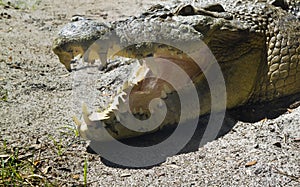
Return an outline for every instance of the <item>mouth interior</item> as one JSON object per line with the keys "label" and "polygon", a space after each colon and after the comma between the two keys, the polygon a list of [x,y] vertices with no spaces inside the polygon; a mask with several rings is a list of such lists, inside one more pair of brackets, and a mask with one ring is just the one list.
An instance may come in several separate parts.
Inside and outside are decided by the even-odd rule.
{"label": "mouth interior", "polygon": [[[179,88],[177,85],[177,89],[181,89],[187,85],[193,83],[203,76],[203,73],[199,66],[191,58],[184,54],[180,53],[180,54],[172,52],[160,51],[153,55],[154,58],[146,59],[143,65],[150,69],[146,76],[137,83],[131,90],[129,96],[129,104],[131,111],[137,112],[141,109],[146,114],[150,113],[148,108],[150,101],[156,98],[167,99],[169,94],[177,91],[172,84],[165,80],[170,80],[174,83],[179,83]],[[180,77],[176,72],[175,68],[182,70],[188,75],[188,78],[184,77]]]}
{"label": "mouth interior", "polygon": [[[123,89],[121,90],[127,94],[123,98],[129,105],[131,112],[135,114],[145,115],[149,117],[150,113],[149,108],[149,103],[154,99],[159,98],[167,101],[170,103],[179,101],[173,101],[175,97],[173,93],[189,84],[195,84],[195,82],[199,82],[204,77],[203,72],[209,67],[210,63],[206,58],[205,51],[201,53],[201,49],[196,50],[199,57],[197,59],[197,63],[189,56],[182,51],[174,48],[166,47],[160,47],[151,51],[152,55],[151,57],[146,57],[142,59],[143,63],[133,68],[133,72],[120,82],[113,83],[118,86],[111,86],[108,88],[117,94],[109,94],[111,97],[110,102],[112,107],[104,107],[104,113],[108,114],[110,110],[119,109],[117,105],[120,96],[120,92],[116,93],[117,87]],[[135,61],[141,58],[139,55],[134,54],[131,50],[120,53],[114,57],[122,57],[116,61],[123,61],[122,58],[128,58]],[[124,68],[121,69],[113,69],[106,72],[112,78],[117,79],[120,73]],[[188,76],[182,77],[176,72],[176,68],[184,72]],[[171,83],[179,83],[174,87]],[[129,84],[124,82],[127,77]],[[100,79],[106,80],[107,76]],[[106,98],[100,97],[102,101]],[[199,61],[201,64],[201,69],[199,66]],[[172,98],[168,96],[172,93]],[[128,84],[127,87],[123,85]],[[171,82],[167,81],[171,79]],[[127,56],[126,54],[131,54]]]}

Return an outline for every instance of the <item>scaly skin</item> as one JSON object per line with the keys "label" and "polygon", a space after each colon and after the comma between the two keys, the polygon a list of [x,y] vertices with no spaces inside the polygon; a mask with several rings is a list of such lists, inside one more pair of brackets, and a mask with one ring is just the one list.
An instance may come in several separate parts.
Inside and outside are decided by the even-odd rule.
{"label": "scaly skin", "polygon": [[[244,105],[257,104],[300,93],[300,40],[299,3],[295,0],[285,2],[278,0],[265,2],[264,0],[259,1],[217,0],[209,0],[183,5],[173,4],[169,6],[154,6],[139,17],[105,24],[85,19],[70,23],[63,28],[54,42],[53,49],[67,69],[71,70],[70,62],[75,56],[86,53],[85,60],[91,62],[98,58],[103,62],[103,69],[107,68],[106,58],[115,51],[119,51],[114,55],[140,59],[151,56],[171,60],[185,70],[192,79],[197,89],[201,106],[201,112],[199,113],[188,110],[188,106],[184,106],[181,110],[186,112],[181,120],[185,121],[208,113],[217,111],[223,108],[215,108],[211,112],[210,99],[210,92],[202,72],[196,67],[191,58],[181,51],[166,45],[155,43],[150,44],[143,41],[154,37],[156,41],[171,41],[179,45],[186,45],[195,51],[202,49],[196,46],[201,39],[208,46],[221,67],[226,84],[227,93],[226,108],[231,109]],[[155,80],[145,80],[145,76],[150,72],[155,74],[155,65],[143,64],[134,66],[130,81],[118,86],[123,89],[114,98],[111,105],[102,112],[90,115],[84,106],[83,111],[84,123],[76,120],[82,137],[92,140],[108,140],[107,134],[103,133],[105,129],[116,139],[138,136],[145,133],[132,131],[123,126],[118,119],[121,114],[129,112],[122,110],[124,103],[129,102],[131,110],[137,118],[142,119],[149,117],[148,102],[157,97],[161,97],[169,108],[161,127],[152,129],[146,133],[153,132],[164,126],[176,124],[179,119],[180,102],[173,88],[166,83]],[[188,83],[186,88],[179,88],[185,92],[189,92]],[[159,102],[153,111],[159,111]],[[133,91],[129,94],[129,88],[133,87]],[[121,72],[121,66],[115,69]],[[131,45],[125,49],[121,47]],[[142,45],[134,45],[143,42]]]}

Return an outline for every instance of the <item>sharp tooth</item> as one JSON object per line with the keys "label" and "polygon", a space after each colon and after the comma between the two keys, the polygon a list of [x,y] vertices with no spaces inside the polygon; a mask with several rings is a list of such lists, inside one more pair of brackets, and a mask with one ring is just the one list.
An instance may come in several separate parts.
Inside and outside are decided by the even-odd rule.
{"label": "sharp tooth", "polygon": [[125,81],[123,85],[122,90],[124,90],[129,87],[129,85],[128,81]]}
{"label": "sharp tooth", "polygon": [[117,110],[118,106],[118,104],[116,100],[113,100],[113,101],[110,107],[112,111],[113,110]]}
{"label": "sharp tooth", "polygon": [[86,104],[83,104],[82,106],[83,118],[87,126],[88,125],[92,125],[93,122],[89,119],[89,114]]}
{"label": "sharp tooth", "polygon": [[139,59],[138,62],[141,67],[143,64],[143,60]]}
{"label": "sharp tooth", "polygon": [[127,101],[126,100],[127,94],[126,93],[122,92],[125,94],[123,94],[120,96],[123,102]]}
{"label": "sharp tooth", "polygon": [[[94,127],[98,125],[99,125],[99,123],[98,123],[95,121],[90,120],[89,115],[89,114],[86,104],[83,104],[82,107],[82,114],[84,122],[80,127],[79,132],[81,137],[85,139],[87,139],[87,137],[91,135],[90,129],[93,125]],[[101,124],[100,122],[100,126]]]}
{"label": "sharp tooth", "polygon": [[132,88],[134,85],[130,80],[128,83],[128,88]]}
{"label": "sharp tooth", "polygon": [[[122,91],[127,95],[129,95],[130,91],[131,93],[132,87],[129,87],[123,90]],[[125,100],[126,100],[126,99],[125,98]]]}
{"label": "sharp tooth", "polygon": [[142,115],[144,113],[142,108],[139,109],[139,114]]}
{"label": "sharp tooth", "polygon": [[136,108],[133,108],[133,114],[137,114]]}
{"label": "sharp tooth", "polygon": [[117,121],[121,122],[120,121],[120,118],[118,114],[116,112],[115,114]]}
{"label": "sharp tooth", "polygon": [[[101,121],[97,119],[97,114],[94,113],[90,115],[87,108],[86,104],[83,104],[82,107],[82,111],[83,115],[84,123],[81,124],[79,130],[80,137],[85,138],[83,139],[96,140],[94,141],[100,140],[98,141],[102,140],[103,137],[99,136],[99,132],[102,131],[103,127],[106,127],[106,124]],[[90,118],[91,116],[91,120]]]}
{"label": "sharp tooth", "polygon": [[126,106],[124,102],[120,96],[118,99],[118,104],[119,102],[118,107],[119,111],[122,113],[126,112],[127,110],[126,111]]}
{"label": "sharp tooth", "polygon": [[161,98],[163,99],[167,98],[167,96],[166,92],[162,90],[161,93]]}
{"label": "sharp tooth", "polygon": [[82,56],[82,54],[78,54],[78,55],[74,57],[74,60],[79,60]]}
{"label": "sharp tooth", "polygon": [[173,91],[169,88],[170,87],[166,85],[162,86],[164,87],[164,91],[167,93],[171,93]]}
{"label": "sharp tooth", "polygon": [[117,90],[117,93],[121,93],[123,91],[122,88],[119,87]]}
{"label": "sharp tooth", "polygon": [[118,103],[121,104],[119,103],[124,103],[125,102],[125,98],[124,100],[123,95],[119,95],[118,98]]}
{"label": "sharp tooth", "polygon": [[121,97],[118,97],[118,105],[119,105],[123,102]]}
{"label": "sharp tooth", "polygon": [[80,129],[81,123],[79,119],[75,116],[73,116],[73,120],[77,127],[77,129]]}

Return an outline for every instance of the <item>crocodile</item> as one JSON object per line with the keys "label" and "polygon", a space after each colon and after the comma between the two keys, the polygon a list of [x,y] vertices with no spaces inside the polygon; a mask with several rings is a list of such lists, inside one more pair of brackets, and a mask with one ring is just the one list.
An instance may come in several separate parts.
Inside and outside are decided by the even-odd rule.
{"label": "crocodile", "polygon": [[[109,139],[104,131],[114,138],[120,140],[126,138],[135,137],[154,132],[163,128],[176,125],[180,120],[184,121],[218,111],[236,109],[243,106],[260,105],[282,98],[291,98],[300,93],[300,25],[299,0],[244,0],[205,0],[206,1],[183,2],[175,2],[155,5],[139,16],[135,16],[124,20],[104,23],[79,17],[64,26],[53,43],[53,51],[58,56],[61,63],[71,72],[72,61],[75,65],[77,57],[91,64],[95,64],[98,58],[100,62],[99,71],[105,74],[114,70],[116,75],[126,74],[128,80],[112,82],[114,91],[108,104],[103,110],[89,113],[87,107],[83,106],[83,121],[74,118],[81,136],[86,139],[98,141],[105,141]],[[201,41],[207,46],[215,58],[222,71],[226,87],[226,108],[211,108],[212,97],[204,74],[212,67],[203,60],[204,68],[199,68],[188,54],[176,47],[167,45],[165,41],[171,41],[179,46],[183,46],[192,49],[192,53],[203,53],[202,48],[197,47]],[[188,85],[192,84],[196,87],[201,110],[194,111],[187,106],[180,105],[177,89],[165,82],[148,76],[149,74],[156,75],[160,73],[167,74],[177,81],[181,80],[161,65],[158,69],[156,63],[147,63],[142,60],[151,57],[162,60],[170,60],[184,70],[190,78],[190,82],[186,81],[179,89],[187,93],[191,89]],[[130,112],[138,119],[142,121],[151,118],[157,109],[159,114],[162,100],[169,109],[159,127],[139,131],[131,130],[120,123],[120,115]],[[114,64],[107,57],[127,57],[137,61],[130,65]],[[150,101],[156,98],[161,98],[154,106],[148,106]],[[155,38],[155,42],[149,42],[149,38]],[[124,107],[126,103],[130,103],[128,108]],[[128,67],[131,72],[123,71]],[[186,112],[180,117],[180,111]]]}

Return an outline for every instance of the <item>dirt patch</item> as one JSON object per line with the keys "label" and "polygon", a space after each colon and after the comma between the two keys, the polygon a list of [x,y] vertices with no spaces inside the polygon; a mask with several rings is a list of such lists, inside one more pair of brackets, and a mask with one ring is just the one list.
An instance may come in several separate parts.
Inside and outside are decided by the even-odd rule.
{"label": "dirt patch", "polygon": [[56,0],[44,0],[35,2],[32,6],[19,7],[13,3],[0,6],[0,31],[1,35],[0,70],[0,117],[1,143],[6,145],[5,152],[13,152],[18,148],[22,156],[27,155],[33,162],[35,171],[42,180],[32,181],[39,185],[47,183],[54,186],[62,186],[83,185],[85,177],[84,170],[85,160],[88,164],[87,171],[87,181],[91,186],[130,185],[138,186],[153,185],[176,185],[241,186],[273,186],[277,185],[288,186],[298,186],[300,182],[300,151],[299,147],[300,129],[300,107],[274,120],[268,120],[257,123],[238,123],[231,132],[219,139],[208,144],[196,151],[171,157],[161,165],[146,169],[127,169],[115,168],[105,165],[99,156],[86,151],[88,143],[76,137],[73,128],[72,78],[51,50],[52,41],[60,28],[71,19],[72,15],[83,15],[89,18],[105,21],[116,20],[137,14],[156,2],[147,3],[139,0],[133,1],[118,0],[113,2],[88,0],[82,1],[68,0],[63,2]]}

